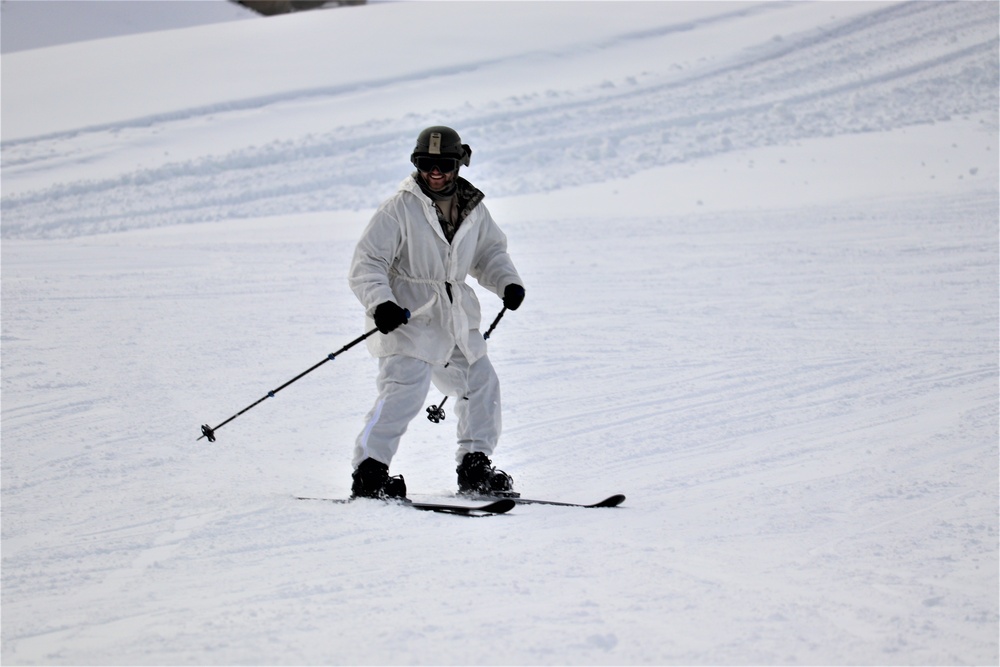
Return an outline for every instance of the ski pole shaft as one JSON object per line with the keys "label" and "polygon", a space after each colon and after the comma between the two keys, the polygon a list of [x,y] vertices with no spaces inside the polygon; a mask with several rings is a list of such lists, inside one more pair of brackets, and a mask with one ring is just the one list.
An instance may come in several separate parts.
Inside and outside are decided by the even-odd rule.
{"label": "ski pole shaft", "polygon": [[272,397],[285,388],[318,368],[327,362],[333,360],[340,354],[348,350],[377,332],[378,328],[374,328],[344,346],[335,352],[331,353],[324,359],[265,395],[213,428],[206,424],[201,427],[202,435],[197,440],[208,437],[209,442],[215,442],[215,431],[251,409],[265,400]]}
{"label": "ski pole shaft", "polygon": [[506,306],[501,309],[501,310],[491,324],[487,331],[484,335],[484,339],[489,340],[490,336],[507,310]]}

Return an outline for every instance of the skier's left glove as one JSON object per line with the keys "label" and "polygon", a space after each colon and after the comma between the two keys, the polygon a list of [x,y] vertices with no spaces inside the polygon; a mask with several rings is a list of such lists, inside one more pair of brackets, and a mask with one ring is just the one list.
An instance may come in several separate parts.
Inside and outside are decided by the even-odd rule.
{"label": "skier's left glove", "polygon": [[521,285],[515,284],[510,284],[504,289],[503,301],[504,307],[510,310],[517,310],[523,301],[525,296],[525,290]]}

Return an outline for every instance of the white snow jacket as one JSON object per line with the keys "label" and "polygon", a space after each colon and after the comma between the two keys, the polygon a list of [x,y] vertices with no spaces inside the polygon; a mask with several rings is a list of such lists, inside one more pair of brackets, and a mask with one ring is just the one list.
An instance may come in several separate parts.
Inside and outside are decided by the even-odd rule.
{"label": "white snow jacket", "polygon": [[459,178],[459,188],[475,194],[471,211],[462,211],[465,216],[451,244],[446,238],[439,222],[436,208],[411,175],[401,183],[398,192],[380,206],[364,232],[355,250],[349,274],[349,285],[366,310],[366,331],[374,327],[373,314],[376,307],[387,300],[411,311],[411,320],[385,336],[378,332],[366,340],[370,351],[376,358],[399,354],[419,359],[435,365],[446,365],[456,345],[471,363],[486,355],[486,343],[479,331],[481,313],[478,297],[465,278],[470,274],[485,288],[501,296],[508,284],[523,284],[507,252],[507,239],[481,201],[483,195],[464,179]]}

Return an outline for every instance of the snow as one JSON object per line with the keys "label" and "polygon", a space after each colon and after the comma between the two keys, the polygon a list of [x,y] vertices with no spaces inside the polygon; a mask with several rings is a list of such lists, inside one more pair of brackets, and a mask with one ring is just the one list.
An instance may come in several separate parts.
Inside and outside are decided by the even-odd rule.
{"label": "snow", "polygon": [[[998,5],[985,3],[420,3],[413,1],[231,21],[3,53],[2,102],[2,662],[21,664],[997,664],[998,652],[998,284]],[[373,209],[408,172],[407,155],[420,128],[451,124],[475,150],[465,175],[485,191],[527,287],[527,299],[493,332],[490,354],[505,390],[505,432],[495,458],[526,496],[592,502],[619,491],[629,498],[615,510],[523,506],[502,517],[475,519],[420,513],[367,501],[344,505],[297,502],[295,495],[347,496],[353,440],[373,397],[374,363],[359,346],[218,430],[216,444],[197,439],[201,423],[217,424],[361,334],[362,312],[345,282],[351,250]],[[454,492],[453,414],[441,425],[414,420],[392,467],[421,500]],[[484,320],[500,309],[499,299],[483,293]],[[4,40],[16,16],[3,4]]]}
{"label": "snow", "polygon": [[256,13],[230,0],[1,0],[0,6],[0,52],[5,53],[55,46],[70,43],[198,26],[259,17]]}

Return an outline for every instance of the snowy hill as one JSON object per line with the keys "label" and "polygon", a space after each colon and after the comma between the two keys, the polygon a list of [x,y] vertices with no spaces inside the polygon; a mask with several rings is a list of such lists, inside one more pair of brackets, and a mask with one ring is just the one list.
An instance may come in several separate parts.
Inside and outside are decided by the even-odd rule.
{"label": "snowy hill", "polygon": [[227,0],[118,0],[1,0],[0,8],[0,52],[6,53],[100,39],[198,26],[259,17],[255,12]]}
{"label": "snowy hill", "polygon": [[[2,62],[2,421],[2,649],[4,664],[995,664],[998,660],[998,209],[998,4],[928,3],[388,3],[99,39],[3,54]],[[359,335],[363,313],[345,281],[353,246],[374,208],[409,171],[407,158],[418,130],[437,123],[454,126],[475,151],[465,176],[484,190],[528,289],[523,308],[503,318],[490,343],[504,392],[504,435],[495,459],[526,496],[589,501],[620,491],[629,499],[616,511],[526,506],[488,520],[431,515],[370,502],[334,506],[296,501],[294,495],[347,496],[353,440],[374,396],[374,361],[355,349],[219,430],[216,444],[197,440],[200,423],[216,424]],[[441,425],[415,420],[392,467],[421,500],[454,492],[453,415]],[[500,309],[499,299],[483,291],[484,320]]]}

